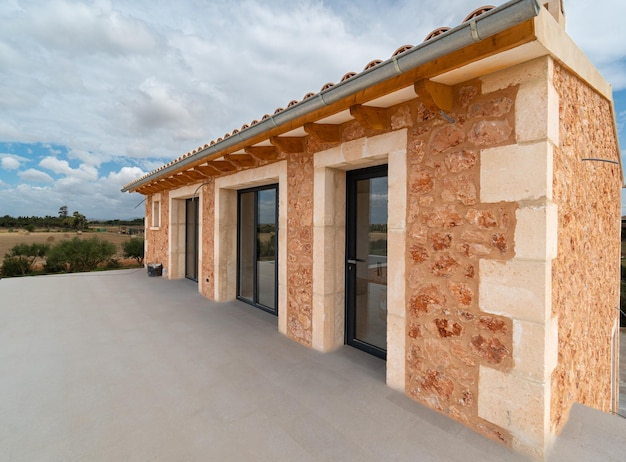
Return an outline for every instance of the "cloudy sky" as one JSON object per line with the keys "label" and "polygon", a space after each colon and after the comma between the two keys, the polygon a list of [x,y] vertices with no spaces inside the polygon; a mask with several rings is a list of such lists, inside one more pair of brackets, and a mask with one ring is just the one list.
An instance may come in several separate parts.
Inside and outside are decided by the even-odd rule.
{"label": "cloudy sky", "polygon": [[[122,185],[185,153],[312,91],[316,92],[328,81],[336,82],[348,71],[359,71],[374,58],[387,59],[400,45],[421,43],[427,33],[440,26],[457,26],[471,10],[488,3],[498,5],[505,1],[459,0],[194,0],[0,0],[0,215],[56,215],[63,204],[91,219],[143,217],[142,195],[119,192]],[[613,85],[622,147],[626,149],[626,27],[626,3],[622,0],[565,0],[568,32]]]}

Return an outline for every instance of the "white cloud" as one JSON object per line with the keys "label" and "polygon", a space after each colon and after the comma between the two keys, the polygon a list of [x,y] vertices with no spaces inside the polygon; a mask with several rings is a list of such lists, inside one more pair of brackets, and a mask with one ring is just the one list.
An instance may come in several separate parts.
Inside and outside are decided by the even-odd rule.
{"label": "white cloud", "polygon": [[32,34],[49,47],[57,48],[67,53],[80,54],[97,52],[110,54],[129,53],[140,53],[152,51],[156,45],[156,38],[142,21],[126,15],[112,7],[112,2],[100,1],[93,4],[86,4],[79,1],[49,0],[44,3],[36,2],[27,2],[24,11],[26,16],[30,18]]}
{"label": "white cloud", "polygon": [[[149,0],[13,0],[0,3],[0,141],[37,142],[67,146],[68,154],[54,153],[43,159],[13,157],[23,166],[27,160],[35,163],[51,177],[62,177],[45,189],[21,185],[20,197],[30,198],[33,204],[53,203],[48,213],[54,214],[63,203],[88,215],[99,210],[115,216],[138,202],[119,192],[122,185],[191,150],[263,116],[311,91],[316,92],[328,81],[337,82],[348,71],[360,72],[371,59],[387,59],[400,45],[421,43],[428,33],[439,26],[457,26],[471,10],[483,4],[458,0],[431,2],[408,0],[297,0],[231,0],[156,2]],[[567,30],[616,89],[626,89],[626,30],[621,23],[626,14],[626,3],[621,0],[598,0],[593,3],[566,1]],[[0,167],[17,169],[15,162],[2,156]],[[0,203],[23,204],[0,194]],[[116,172],[107,174],[110,163],[120,166]],[[499,6],[506,0],[497,0],[491,3]]]}
{"label": "white cloud", "polygon": [[65,174],[67,175],[72,173],[72,170],[67,161],[58,159],[49,155],[39,162],[39,166],[46,169],[58,174]]}
{"label": "white cloud", "polygon": [[81,181],[93,181],[98,179],[98,171],[96,167],[84,164],[80,164],[78,168],[72,168],[67,161],[56,158],[57,157],[47,156],[39,162],[39,166],[58,174],[66,175],[66,178],[62,180],[62,184],[69,185],[74,185]]}
{"label": "white cloud", "polygon": [[21,164],[19,160],[14,157],[10,156],[0,157],[0,166],[5,170],[15,170],[19,168]]}
{"label": "white cloud", "polygon": [[18,172],[18,175],[22,180],[31,182],[40,183],[53,183],[54,179],[48,174],[42,171],[30,168],[24,171]]}

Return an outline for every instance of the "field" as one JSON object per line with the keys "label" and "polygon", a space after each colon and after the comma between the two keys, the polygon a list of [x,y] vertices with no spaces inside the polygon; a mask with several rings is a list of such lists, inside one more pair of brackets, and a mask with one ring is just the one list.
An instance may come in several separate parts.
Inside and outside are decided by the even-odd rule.
{"label": "field", "polygon": [[63,240],[69,240],[78,237],[82,239],[88,239],[95,236],[113,243],[117,249],[116,257],[121,258],[123,254],[121,243],[130,240],[131,236],[112,232],[92,232],[79,234],[75,232],[34,232],[30,233],[22,230],[13,232],[9,232],[4,229],[0,231],[0,262],[4,255],[10,252],[11,248],[18,244],[23,243],[29,244],[36,243],[47,243],[53,245]]}

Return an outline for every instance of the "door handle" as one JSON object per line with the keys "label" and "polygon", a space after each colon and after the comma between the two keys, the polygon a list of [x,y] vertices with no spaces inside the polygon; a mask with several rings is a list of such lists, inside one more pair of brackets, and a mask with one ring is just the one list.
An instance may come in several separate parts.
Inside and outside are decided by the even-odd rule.
{"label": "door handle", "polygon": [[347,263],[350,264],[357,264],[359,262],[365,262],[366,260],[355,258],[357,259],[347,259]]}

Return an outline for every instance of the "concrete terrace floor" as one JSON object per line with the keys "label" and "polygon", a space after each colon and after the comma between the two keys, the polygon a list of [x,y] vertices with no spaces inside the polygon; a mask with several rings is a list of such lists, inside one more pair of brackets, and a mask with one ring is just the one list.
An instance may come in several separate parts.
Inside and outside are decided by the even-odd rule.
{"label": "concrete terrace floor", "polygon": [[[108,272],[0,280],[0,460],[12,462],[33,461],[463,461],[507,461],[524,460],[521,456],[388,388],[384,382],[385,362],[347,346],[329,355],[314,352],[278,334],[275,317],[238,302],[217,304],[198,295],[194,282],[148,278],[143,269]],[[550,459],[555,461],[626,460],[626,420],[575,405]]]}

